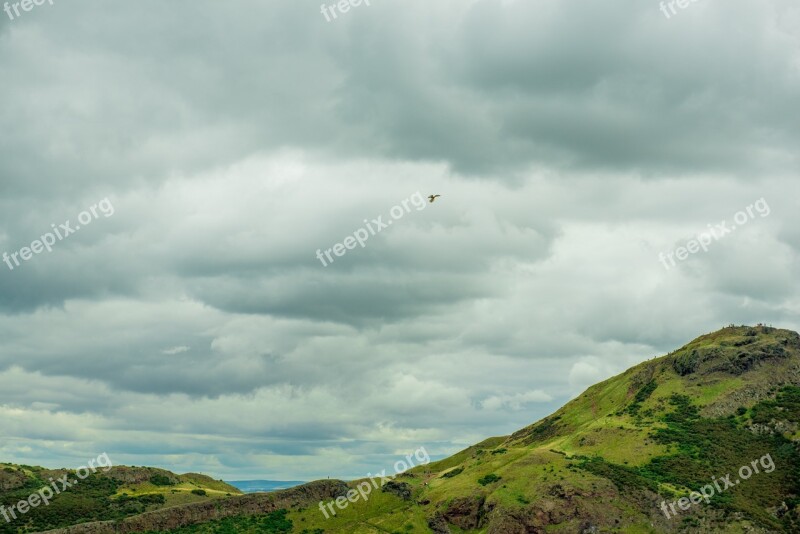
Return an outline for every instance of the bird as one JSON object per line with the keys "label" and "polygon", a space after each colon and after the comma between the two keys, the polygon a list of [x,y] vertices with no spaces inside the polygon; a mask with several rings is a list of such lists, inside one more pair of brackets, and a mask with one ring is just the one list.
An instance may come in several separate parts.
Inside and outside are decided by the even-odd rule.
{"label": "bird", "polygon": [[428,198],[430,203],[433,203],[436,198],[442,196],[438,194],[432,194],[431,196],[430,194]]}

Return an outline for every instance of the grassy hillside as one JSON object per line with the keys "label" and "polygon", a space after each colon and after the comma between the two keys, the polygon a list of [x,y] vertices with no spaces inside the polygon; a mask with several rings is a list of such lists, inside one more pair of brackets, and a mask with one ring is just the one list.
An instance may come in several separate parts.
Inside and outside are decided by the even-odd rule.
{"label": "grassy hillside", "polygon": [[222,498],[240,493],[238,489],[200,474],[177,475],[161,469],[116,466],[106,472],[101,468],[83,480],[53,497],[48,506],[40,505],[20,515],[15,508],[15,520],[8,509],[67,474],[70,480],[76,480],[75,472],[67,470],[51,470],[39,467],[0,463],[0,505],[5,506],[8,521],[0,515],[0,533],[36,532],[91,521],[119,519],[166,507]]}
{"label": "grassy hillside", "polygon": [[[730,327],[708,334],[665,356],[648,361],[592,387],[552,415],[505,438],[494,438],[445,460],[412,470],[397,479],[412,491],[407,501],[391,493],[373,493],[366,502],[359,500],[327,520],[316,506],[287,514],[296,531],[320,529],[326,533],[429,532],[468,532],[513,533],[520,532],[785,532],[800,531],[797,515],[800,490],[800,459],[797,446],[800,409],[800,337],[793,332],[760,326],[756,327]],[[765,456],[775,461],[772,472],[761,472],[687,510],[666,517],[660,507],[663,500],[668,504],[730,473],[735,481],[739,468]]]}
{"label": "grassy hillside", "polygon": [[[630,532],[800,532],[800,452],[800,336],[794,332],[766,327],[729,327],[701,337],[663,357],[652,359],[594,386],[551,415],[506,437],[490,438],[451,457],[409,471],[326,519],[317,504],[324,491],[295,500],[265,515],[250,507],[247,513],[162,532],[187,533],[277,532],[311,534],[334,533],[484,533],[488,534]],[[347,486],[329,487],[331,496],[343,495]],[[365,481],[352,481],[347,485],[353,489]],[[706,492],[707,501],[697,491]]]}

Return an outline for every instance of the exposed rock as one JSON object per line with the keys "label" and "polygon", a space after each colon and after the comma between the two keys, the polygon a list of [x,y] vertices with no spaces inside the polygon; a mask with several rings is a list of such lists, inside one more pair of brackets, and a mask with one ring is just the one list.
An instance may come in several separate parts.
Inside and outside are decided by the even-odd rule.
{"label": "exposed rock", "polygon": [[443,515],[448,522],[464,530],[470,530],[479,528],[482,525],[485,514],[484,506],[485,500],[485,496],[472,496],[474,497],[457,498],[452,501]]}
{"label": "exposed rock", "polygon": [[451,534],[451,531],[445,519],[442,514],[438,512],[428,519],[428,526],[434,534]]}
{"label": "exposed rock", "polygon": [[139,484],[149,482],[153,476],[159,475],[165,477],[169,480],[170,484],[178,484],[180,481],[176,475],[166,470],[156,468],[116,466],[104,474],[122,484],[126,485]]}
{"label": "exposed rock", "polygon": [[582,534],[591,534],[609,531],[619,527],[619,520],[606,513],[601,501],[614,499],[618,497],[616,490],[609,488],[605,490],[592,491],[555,483],[549,490],[546,497],[540,499],[526,508],[509,510],[498,509],[495,513],[488,513],[488,525],[487,534],[543,534],[553,525],[574,525],[570,531]]}
{"label": "exposed rock", "polygon": [[760,435],[789,434],[794,434],[798,428],[798,424],[799,423],[781,420],[772,420],[769,424],[754,423],[748,426],[748,430],[755,434]]}
{"label": "exposed rock", "polygon": [[27,483],[28,479],[25,473],[9,466],[4,468],[0,468],[0,491],[12,491],[23,487]]}

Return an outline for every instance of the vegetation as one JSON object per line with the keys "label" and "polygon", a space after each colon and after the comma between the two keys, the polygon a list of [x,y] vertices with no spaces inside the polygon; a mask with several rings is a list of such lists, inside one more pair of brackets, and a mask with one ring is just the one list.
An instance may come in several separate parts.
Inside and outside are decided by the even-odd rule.
{"label": "vegetation", "polygon": [[494,482],[498,481],[502,478],[494,473],[490,473],[478,479],[478,483],[484,486]]}
{"label": "vegetation", "polygon": [[752,412],[752,420],[754,423],[765,424],[775,421],[790,421],[795,422],[800,421],[800,388],[791,386],[786,386],[779,391],[775,399],[764,401],[753,407]]}
{"label": "vegetation", "polygon": [[696,369],[699,363],[699,356],[696,350],[676,356],[673,362],[673,368],[679,375],[684,376],[693,373]]}
{"label": "vegetation", "polygon": [[174,485],[173,481],[168,476],[161,474],[155,474],[150,477],[150,481],[153,485],[158,486],[169,486]]}
{"label": "vegetation", "polygon": [[464,469],[459,467],[451,470],[441,475],[441,478],[451,478],[460,474],[464,471]]}
{"label": "vegetation", "polygon": [[[9,521],[0,521],[0,534],[15,534],[21,531],[41,531],[87,521],[110,519],[122,516],[125,512],[115,506],[111,499],[117,488],[116,482],[110,479],[96,474],[92,474],[72,487],[55,496],[49,505],[30,509],[27,513]],[[2,493],[0,504],[8,508],[15,505],[40,489],[51,484],[42,469],[29,472],[33,475],[22,487],[13,491]]]}
{"label": "vegetation", "polygon": [[641,388],[636,394],[632,403],[626,409],[627,413],[633,415],[637,415],[642,405],[651,395],[657,387],[657,384],[655,380],[651,380]]}
{"label": "vegetation", "polygon": [[[203,524],[168,531],[152,532],[147,534],[232,534],[236,533],[243,534],[287,534],[292,532],[293,522],[287,516],[287,510],[278,510],[278,511],[265,515],[227,518]],[[315,534],[322,531],[318,529],[313,531],[303,531]]]}
{"label": "vegetation", "polygon": [[[17,514],[16,520],[9,514],[10,522],[0,517],[0,534],[16,534],[24,532],[36,532],[58,528],[85,522],[96,521],[118,520],[167,506],[224,497],[220,490],[204,487],[199,488],[193,483],[183,480],[181,476],[171,475],[181,483],[162,486],[153,484],[153,478],[157,481],[170,480],[169,476],[161,474],[148,477],[147,482],[136,484],[124,484],[119,480],[128,478],[130,473],[146,471],[141,468],[116,467],[112,472],[106,473],[99,471],[76,483],[52,497],[48,505],[31,508],[24,514]],[[66,471],[50,471],[39,467],[6,465],[0,471],[0,479],[15,489],[0,492],[0,504],[8,509],[43,488],[51,485],[50,479],[56,479],[67,473],[70,480],[76,480],[75,473]],[[236,489],[224,484],[218,484],[221,489],[238,493]],[[205,494],[191,492],[192,488]]]}

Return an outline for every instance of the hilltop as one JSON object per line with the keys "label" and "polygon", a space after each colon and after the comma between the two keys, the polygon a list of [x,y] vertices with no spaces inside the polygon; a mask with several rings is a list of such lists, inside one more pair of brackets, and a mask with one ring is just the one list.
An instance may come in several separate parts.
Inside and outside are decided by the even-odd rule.
{"label": "hilltop", "polygon": [[0,533],[33,532],[90,521],[119,519],[169,507],[225,498],[242,493],[238,489],[223,482],[201,474],[193,473],[178,475],[166,470],[154,468],[115,466],[108,469],[101,468],[63,492],[53,496],[48,506],[39,506],[31,509],[24,514],[15,513],[15,520],[8,509],[67,474],[70,480],[76,480],[76,471],[64,469],[48,469],[41,467],[0,463],[0,505],[4,506],[10,522],[0,515]]}
{"label": "hilltop", "polygon": [[[298,523],[331,532],[480,532],[510,534],[533,532],[797,532],[800,489],[800,458],[798,454],[800,403],[800,337],[796,332],[761,326],[731,326],[700,337],[668,355],[643,362],[621,374],[593,386],[548,417],[509,436],[490,439],[448,458],[416,469],[398,478],[412,491],[407,501],[386,492],[356,503],[327,521],[316,508],[287,516]],[[661,507],[719,478],[769,454],[776,466],[771,473],[762,472],[700,504],[666,517]]]}
{"label": "hilltop", "polygon": [[[241,497],[228,497],[215,509],[196,504],[133,517],[118,525],[71,528],[70,533],[137,532],[145,530],[178,534],[222,532],[287,533],[462,533],[513,534],[555,532],[587,533],[608,532],[798,532],[800,495],[800,336],[795,332],[758,325],[729,327],[707,334],[664,356],[646,361],[589,389],[551,415],[508,436],[490,438],[451,457],[409,470],[364,500],[360,499],[326,520],[317,504],[345,494],[360,482],[323,481],[264,496],[244,506]],[[741,466],[749,466],[749,475],[684,509],[674,503],[695,501],[693,492],[720,482],[727,474],[739,479]]]}

